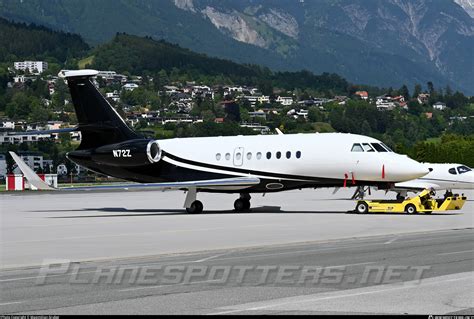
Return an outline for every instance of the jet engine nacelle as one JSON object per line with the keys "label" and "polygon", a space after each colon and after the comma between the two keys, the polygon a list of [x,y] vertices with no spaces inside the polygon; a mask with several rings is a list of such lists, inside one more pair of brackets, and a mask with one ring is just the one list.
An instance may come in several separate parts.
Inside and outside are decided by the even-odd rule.
{"label": "jet engine nacelle", "polygon": [[114,166],[139,166],[151,164],[159,162],[161,158],[162,151],[157,140],[141,140],[132,140],[119,143],[102,146],[97,148],[92,152],[91,157],[92,161],[100,164],[104,164]]}

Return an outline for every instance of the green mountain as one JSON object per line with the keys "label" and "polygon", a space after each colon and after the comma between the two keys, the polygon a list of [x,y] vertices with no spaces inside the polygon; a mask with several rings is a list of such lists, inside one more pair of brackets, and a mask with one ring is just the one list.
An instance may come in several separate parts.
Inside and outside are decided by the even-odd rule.
{"label": "green mountain", "polygon": [[354,82],[374,85],[399,87],[403,84],[425,83],[431,80],[438,88],[448,85],[474,95],[472,54],[474,50],[474,21],[462,7],[452,0],[203,0],[27,0],[0,0],[0,15],[16,21],[32,22],[60,30],[81,34],[90,44],[97,45],[110,39],[118,32],[163,39],[198,52],[243,63],[261,64],[277,70],[291,70],[306,69],[316,73],[333,72],[340,74]]}
{"label": "green mountain", "polygon": [[238,83],[257,85],[262,88],[275,86],[289,90],[296,88],[310,88],[324,92],[330,92],[342,94],[347,92],[350,84],[344,79],[338,75],[325,73],[318,75],[308,72],[273,72],[266,68],[255,65],[241,64],[226,60],[206,56],[167,42],[163,40],[157,41],[149,37],[141,37],[124,34],[118,34],[109,42],[99,46],[92,51],[92,61],[87,67],[102,70],[113,70],[124,73],[151,75],[158,81],[164,70],[167,74],[176,73],[184,75],[186,79],[209,78],[225,79]]}
{"label": "green mountain", "polygon": [[55,59],[55,62],[63,63],[69,58],[78,57],[86,52],[89,48],[88,44],[84,42],[79,35],[53,31],[43,26],[29,25],[22,23],[13,23],[0,17],[0,62],[11,62],[18,59]]}

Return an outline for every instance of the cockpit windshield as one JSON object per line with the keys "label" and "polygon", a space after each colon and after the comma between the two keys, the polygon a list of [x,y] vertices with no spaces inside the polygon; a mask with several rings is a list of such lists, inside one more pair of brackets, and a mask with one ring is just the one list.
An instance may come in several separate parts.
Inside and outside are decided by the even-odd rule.
{"label": "cockpit windshield", "polygon": [[354,143],[352,147],[351,152],[394,152],[384,144],[382,143]]}
{"label": "cockpit windshield", "polygon": [[463,165],[464,166],[461,166],[457,167],[457,170],[459,174],[462,174],[473,170],[468,167]]}
{"label": "cockpit windshield", "polygon": [[374,148],[372,146],[371,147],[369,143],[363,143],[363,147],[366,152],[375,152]]}
{"label": "cockpit windshield", "polygon": [[387,152],[387,151],[381,144],[377,143],[371,143],[372,146],[379,152]]}
{"label": "cockpit windshield", "polygon": [[354,143],[356,144],[353,144],[351,151],[352,152],[364,152],[364,150],[360,144],[358,143]]}
{"label": "cockpit windshield", "polygon": [[388,147],[388,146],[383,143],[380,144],[390,152],[393,152],[393,150]]}

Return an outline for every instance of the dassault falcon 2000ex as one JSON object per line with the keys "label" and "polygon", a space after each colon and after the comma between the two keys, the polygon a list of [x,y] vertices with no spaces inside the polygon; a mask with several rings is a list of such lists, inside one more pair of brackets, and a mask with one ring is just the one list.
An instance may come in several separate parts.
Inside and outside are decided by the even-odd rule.
{"label": "dassault falcon 2000ex", "polygon": [[[293,189],[361,185],[389,188],[395,183],[415,179],[429,173],[426,167],[404,155],[396,154],[381,142],[366,136],[338,133],[271,135],[219,137],[179,138],[160,140],[145,138],[130,129],[116,111],[100,93],[90,79],[99,73],[94,70],[60,71],[67,82],[79,124],[74,130],[81,131],[82,141],[78,149],[67,154],[68,159],[95,172],[139,183],[133,184],[74,188],[74,190],[87,189],[176,189],[187,190],[184,206],[189,213],[201,213],[204,205],[196,198],[198,192],[240,193],[233,207],[238,211],[249,210],[251,194],[281,191]],[[12,154],[32,185],[41,189],[53,189],[38,178],[16,155]]]}

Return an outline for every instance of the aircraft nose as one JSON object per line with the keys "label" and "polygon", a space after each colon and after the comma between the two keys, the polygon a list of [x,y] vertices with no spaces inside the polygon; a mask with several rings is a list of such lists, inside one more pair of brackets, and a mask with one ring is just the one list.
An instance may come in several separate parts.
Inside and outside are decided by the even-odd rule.
{"label": "aircraft nose", "polygon": [[429,173],[429,168],[424,165],[416,161],[411,159],[406,156],[402,156],[395,164],[393,175],[394,179],[401,181],[406,181],[415,179],[423,176]]}

